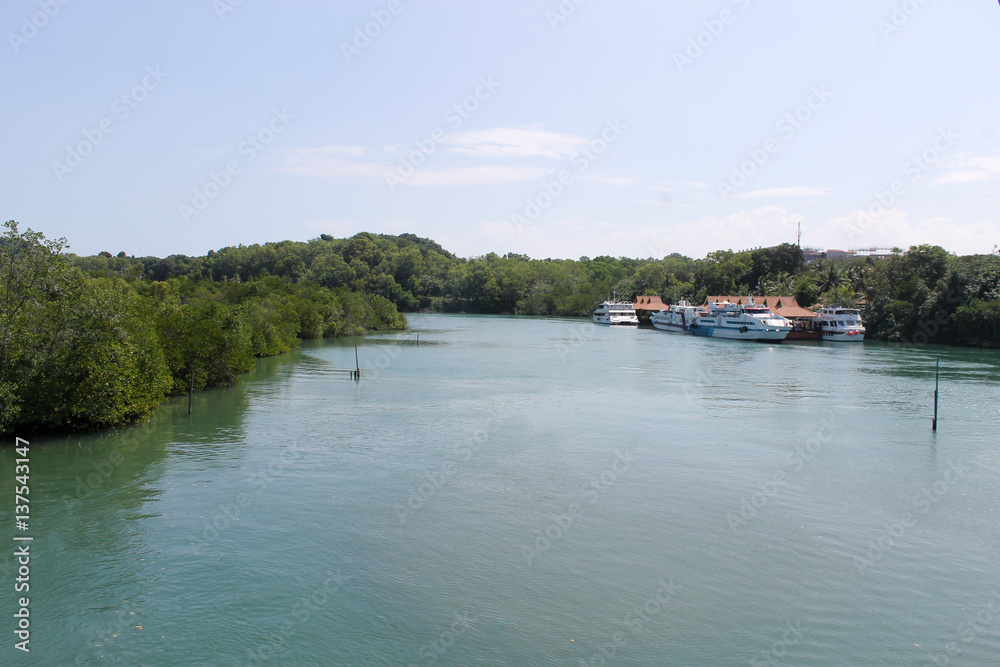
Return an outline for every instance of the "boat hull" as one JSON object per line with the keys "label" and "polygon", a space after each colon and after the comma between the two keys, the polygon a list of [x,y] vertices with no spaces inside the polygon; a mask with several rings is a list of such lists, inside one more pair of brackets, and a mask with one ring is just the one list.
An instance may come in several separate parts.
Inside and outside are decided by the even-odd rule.
{"label": "boat hull", "polygon": [[864,332],[852,333],[833,333],[823,332],[821,335],[821,341],[837,342],[858,343],[863,342],[864,336]]}
{"label": "boat hull", "polygon": [[691,334],[690,328],[680,324],[658,322],[654,320],[652,323],[655,328],[664,331],[682,334]]}
{"label": "boat hull", "polygon": [[630,320],[611,320],[607,318],[602,318],[594,317],[593,319],[594,323],[618,326],[638,326],[638,319]]}
{"label": "boat hull", "polygon": [[738,329],[723,327],[716,327],[700,325],[692,328],[693,335],[705,337],[764,342],[780,342],[784,340],[789,332],[787,329],[765,330],[749,330],[743,333]]}

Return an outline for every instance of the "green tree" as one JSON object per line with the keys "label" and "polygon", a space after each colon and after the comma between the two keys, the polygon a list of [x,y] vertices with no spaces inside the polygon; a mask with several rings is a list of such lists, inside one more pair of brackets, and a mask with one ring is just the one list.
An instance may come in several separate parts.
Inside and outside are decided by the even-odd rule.
{"label": "green tree", "polygon": [[42,234],[29,229],[19,233],[17,222],[11,220],[4,223],[4,231],[0,239],[0,431],[7,432],[18,420],[24,402],[23,389],[25,372],[30,368],[35,350],[45,342],[46,331],[39,325],[48,304],[59,297],[67,282],[68,268],[59,256],[66,244],[65,239],[46,240]]}
{"label": "green tree", "polygon": [[1000,347],[1000,300],[987,301],[980,299],[973,299],[969,303],[959,306],[956,310],[954,317],[956,327],[962,343],[982,347]]}
{"label": "green tree", "polygon": [[215,301],[209,300],[193,304],[169,305],[162,310],[158,321],[165,359],[173,379],[171,394],[187,393],[193,372],[195,389],[232,384],[241,373],[254,368],[253,349],[250,329],[240,308]]}
{"label": "green tree", "polygon": [[41,321],[45,345],[38,349],[22,390],[25,398],[21,419],[24,423],[47,428],[87,429],[126,423],[143,417],[157,406],[170,386],[170,377],[158,339],[152,311],[148,303],[121,279],[93,279],[75,275],[61,298],[50,303]]}

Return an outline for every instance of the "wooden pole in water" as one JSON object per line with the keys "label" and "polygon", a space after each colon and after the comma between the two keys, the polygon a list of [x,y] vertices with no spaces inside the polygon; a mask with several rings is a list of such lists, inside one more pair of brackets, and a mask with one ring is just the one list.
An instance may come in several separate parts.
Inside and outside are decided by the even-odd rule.
{"label": "wooden pole in water", "polygon": [[193,393],[194,375],[194,371],[192,368],[189,389],[189,400],[188,415],[190,415],[192,411]]}
{"label": "wooden pole in water", "polygon": [[940,355],[937,355],[934,398],[934,414],[932,422],[932,431],[936,431],[936,428],[938,416],[938,407],[939,385],[939,377]]}
{"label": "wooden pole in water", "polygon": [[416,334],[416,344],[419,345],[419,334]]}
{"label": "wooden pole in water", "polygon": [[355,346],[356,358],[356,362],[355,379],[358,380],[360,379],[360,370],[358,356],[358,349],[356,344]]}

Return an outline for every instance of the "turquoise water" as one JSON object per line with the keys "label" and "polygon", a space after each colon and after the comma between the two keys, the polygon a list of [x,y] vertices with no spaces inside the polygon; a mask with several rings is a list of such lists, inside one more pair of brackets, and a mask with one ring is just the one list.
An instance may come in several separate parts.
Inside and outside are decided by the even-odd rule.
{"label": "turquoise water", "polygon": [[[545,665],[549,664],[694,665],[994,665],[1000,647],[1000,353],[948,348],[798,343],[771,345],[673,335],[650,329],[604,327],[577,320],[411,314],[411,331],[305,344],[300,351],[266,360],[234,387],[197,394],[190,418],[186,398],[167,403],[149,423],[101,434],[31,440],[31,654],[14,650],[14,595],[6,596],[7,640],[0,650],[2,664],[241,665]],[[7,543],[11,546],[14,451],[3,448],[0,493]],[[931,429],[935,355],[941,354],[941,421],[936,435]],[[0,560],[3,580],[14,582],[13,547]],[[355,342],[364,371],[357,384],[340,370],[354,367]]]}

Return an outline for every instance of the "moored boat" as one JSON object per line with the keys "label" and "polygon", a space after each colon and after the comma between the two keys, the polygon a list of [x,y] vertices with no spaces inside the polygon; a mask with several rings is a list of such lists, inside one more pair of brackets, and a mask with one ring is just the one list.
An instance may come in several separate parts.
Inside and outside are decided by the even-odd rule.
{"label": "moored boat", "polygon": [[638,325],[638,319],[632,303],[627,302],[605,301],[596,308],[593,314],[593,321],[600,324],[621,325]]}
{"label": "moored boat", "polygon": [[651,322],[654,327],[661,330],[678,333],[692,333],[691,326],[698,315],[708,312],[706,308],[692,305],[683,299],[672,305],[653,314]]}
{"label": "moored boat", "polygon": [[862,342],[866,331],[864,327],[857,309],[834,307],[822,307],[813,322],[813,327],[819,330],[821,340],[836,342]]}
{"label": "moored boat", "polygon": [[724,301],[709,304],[707,312],[697,316],[692,326],[692,331],[695,335],[708,337],[771,342],[782,342],[792,328],[790,322],[784,318],[776,315],[767,307],[755,305],[752,300],[746,307]]}

